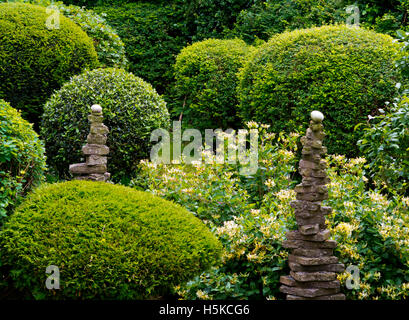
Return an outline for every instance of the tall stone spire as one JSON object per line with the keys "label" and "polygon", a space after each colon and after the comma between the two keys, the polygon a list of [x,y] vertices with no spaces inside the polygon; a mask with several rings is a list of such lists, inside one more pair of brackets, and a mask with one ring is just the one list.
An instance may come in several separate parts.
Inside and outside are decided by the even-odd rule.
{"label": "tall stone spire", "polygon": [[326,227],[325,216],[331,213],[332,209],[321,205],[322,201],[328,199],[328,191],[326,185],[329,181],[326,174],[326,162],[320,158],[328,151],[322,144],[325,135],[322,122],[325,116],[320,112],[314,110],[311,114],[311,122],[305,136],[300,139],[303,146],[302,157],[299,166],[299,171],[302,176],[302,183],[296,186],[296,200],[290,204],[295,209],[295,213],[298,229],[287,234],[287,239],[282,246],[293,250],[289,257],[290,276],[281,276],[280,281],[282,285],[279,290],[286,294],[287,300],[345,300],[345,295],[340,292],[340,285],[336,274],[344,271],[344,265],[339,263],[337,258],[333,254],[333,250],[337,245],[336,241],[329,240],[330,232]]}
{"label": "tall stone spire", "polygon": [[107,156],[109,153],[109,149],[106,145],[107,139],[107,134],[109,133],[109,129],[103,123],[102,107],[98,105],[93,105],[91,108],[91,113],[88,117],[90,124],[90,132],[87,138],[87,144],[81,149],[87,161],[84,163],[73,164],[69,166],[70,173],[74,175],[74,179],[79,180],[104,181],[105,183],[110,177],[110,173],[107,172]]}

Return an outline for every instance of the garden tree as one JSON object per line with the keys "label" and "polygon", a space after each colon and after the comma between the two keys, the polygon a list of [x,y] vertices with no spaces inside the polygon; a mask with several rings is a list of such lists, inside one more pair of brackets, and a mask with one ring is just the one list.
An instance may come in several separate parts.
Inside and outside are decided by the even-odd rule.
{"label": "garden tree", "polygon": [[54,89],[58,88],[73,75],[80,73],[87,68],[92,68],[98,65],[97,55],[91,39],[87,35],[81,28],[68,18],[61,15],[58,28],[54,29],[51,24],[47,27],[46,22],[50,15],[44,7],[19,3],[0,3],[0,97],[9,102],[14,107],[21,110],[23,117],[33,122],[37,123],[42,112],[42,106]]}
{"label": "garden tree", "polygon": [[[144,192],[137,191],[127,187],[101,182],[74,181],[41,186],[36,189],[11,217],[0,231],[0,258],[3,268],[8,269],[8,285],[17,289],[23,298],[34,299],[157,299],[172,292],[174,286],[184,283],[217,263],[221,254],[221,244],[201,221],[181,206]],[[49,265],[57,266],[61,273],[61,285],[59,290],[49,290],[44,287],[44,273]],[[26,250],[29,243],[30,250]]]}
{"label": "garden tree", "polygon": [[400,46],[394,42],[391,37],[363,29],[340,25],[298,30],[276,35],[258,49],[241,72],[238,93],[240,101],[240,113],[244,120],[254,120],[271,125],[273,132],[301,130],[311,110],[322,110],[328,118],[327,130],[329,135],[326,142],[329,152],[356,156],[358,150],[356,143],[362,135],[362,130],[354,130],[356,125],[367,120],[368,116],[375,113],[394,97],[397,92],[395,84],[401,80],[401,75],[395,66]]}
{"label": "garden tree", "polygon": [[41,130],[41,135],[45,142],[50,167],[56,171],[61,178],[67,177],[70,164],[79,162],[82,156],[81,149],[85,142],[89,131],[88,115],[91,106],[95,104],[101,105],[104,111],[104,122],[110,130],[107,144],[111,151],[111,156],[108,163],[108,169],[115,181],[128,176],[132,175],[139,159],[145,158],[149,155],[150,147],[150,133],[157,128],[167,128],[170,121],[166,104],[151,85],[140,78],[121,69],[106,68],[89,71],[74,77],[59,90],[55,92],[45,105]]}
{"label": "garden tree", "polygon": [[38,136],[32,128],[32,125],[22,119],[20,113],[0,98],[0,200],[0,226],[5,217],[10,214],[26,193],[41,182],[46,168],[45,163],[44,147]]}
{"label": "garden tree", "polygon": [[238,82],[237,73],[243,66],[254,49],[241,40],[222,40],[210,39],[201,42],[197,42],[183,49],[177,57],[175,67],[175,94],[177,101],[172,111],[178,116],[183,116],[184,126],[191,126],[199,129],[214,128],[236,128],[240,126],[240,121],[236,109],[238,103],[236,93]]}

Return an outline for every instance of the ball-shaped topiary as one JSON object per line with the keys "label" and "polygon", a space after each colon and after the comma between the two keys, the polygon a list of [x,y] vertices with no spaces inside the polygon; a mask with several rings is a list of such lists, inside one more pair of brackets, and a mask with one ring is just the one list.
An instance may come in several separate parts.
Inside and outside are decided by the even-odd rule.
{"label": "ball-shaped topiary", "polygon": [[130,73],[120,69],[109,68],[105,69],[96,69],[74,77],[52,96],[45,105],[41,133],[45,143],[50,165],[63,177],[67,175],[69,164],[80,162],[82,156],[81,149],[86,142],[89,131],[88,117],[91,105],[98,104],[103,107],[104,122],[110,130],[107,144],[110,149],[108,169],[114,178],[133,174],[138,160],[149,156],[150,134],[155,129],[168,127],[170,120],[166,104],[151,85]]}
{"label": "ball-shaped topiary", "polygon": [[242,40],[224,40],[210,39],[204,41],[195,43],[183,49],[178,56],[174,67],[176,80],[175,89],[179,101],[180,109],[175,111],[183,112],[183,118],[188,124],[200,129],[237,127],[240,122],[236,110],[238,103],[236,93],[236,88],[238,84],[237,72],[245,63],[249,54],[254,50]]}
{"label": "ball-shaped topiary", "polygon": [[275,132],[284,131],[305,130],[311,110],[321,110],[326,117],[326,128],[328,135],[326,142],[329,152],[352,155],[358,153],[356,144],[363,131],[353,131],[356,125],[367,120],[369,114],[373,114],[396,94],[395,84],[399,81],[401,76],[394,65],[394,60],[399,48],[390,36],[379,34],[372,31],[340,25],[292,31],[275,36],[263,45],[259,49],[241,72],[238,93],[240,100],[240,111],[243,118],[270,124]]}
{"label": "ball-shaped topiary", "polygon": [[[126,69],[128,62],[125,53],[125,46],[116,32],[106,21],[103,14],[99,15],[97,13],[90,9],[73,5],[65,5],[62,1],[46,0],[14,0],[14,2],[35,4],[51,8],[57,9],[65,16],[73,21],[82,28],[93,41],[98,57],[98,59],[102,66],[111,67],[118,67]],[[0,0],[0,2],[8,2],[5,0]]]}
{"label": "ball-shaped topiary", "polygon": [[10,102],[13,107],[21,109],[24,117],[32,122],[37,122],[42,112],[42,106],[52,92],[61,85],[73,75],[80,73],[86,68],[92,68],[97,66],[98,61],[96,52],[92,41],[83,30],[71,20],[61,15],[59,17],[59,23],[53,17],[53,13],[47,13],[46,8],[29,4],[17,3],[0,3],[0,97]]}
{"label": "ball-shaped topiary", "polygon": [[38,136],[32,128],[32,125],[22,119],[20,113],[0,98],[0,225],[3,219],[7,216],[18,203],[22,195],[23,195],[42,180],[45,169],[45,152],[44,147]]}
{"label": "ball-shaped topiary", "polygon": [[[154,298],[169,293],[173,287],[197,275],[218,261],[222,249],[220,243],[201,221],[181,206],[147,193],[122,186],[98,182],[78,181],[41,186],[18,208],[13,216],[4,224],[4,228],[0,233],[1,261],[9,268],[14,287],[39,299],[48,297],[60,299],[141,299]],[[51,265],[58,266],[60,273],[60,289],[52,292],[45,287],[44,275],[46,268]]]}

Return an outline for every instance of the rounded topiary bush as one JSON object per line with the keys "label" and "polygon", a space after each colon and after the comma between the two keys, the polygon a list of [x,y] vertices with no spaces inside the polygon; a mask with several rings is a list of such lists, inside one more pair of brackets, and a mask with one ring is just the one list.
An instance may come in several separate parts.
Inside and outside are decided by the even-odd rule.
{"label": "rounded topiary bush", "polygon": [[383,108],[386,101],[390,101],[396,93],[395,85],[401,78],[394,64],[394,58],[398,51],[398,47],[390,36],[380,34],[367,30],[340,25],[338,26],[327,26],[284,33],[273,37],[256,52],[240,74],[240,85],[238,89],[241,116],[246,120],[253,120],[270,124],[274,132],[284,131],[305,130],[311,110],[321,110],[326,116],[327,144],[329,152],[352,155],[357,153],[356,143],[361,135],[362,131],[353,131],[356,125],[367,120],[369,114],[377,112],[378,108]]}
{"label": "rounded topiary bush", "polygon": [[[8,268],[13,286],[21,292],[38,299],[44,298],[71,299],[141,299],[154,298],[169,293],[174,286],[190,279],[217,262],[221,253],[221,245],[202,222],[185,209],[180,206],[147,193],[122,186],[95,182],[73,181],[40,187],[18,208],[13,216],[4,224],[4,228],[0,233],[1,261]],[[60,290],[51,291],[45,288],[45,269],[51,265],[58,266],[60,273]]]}
{"label": "rounded topiary bush", "polygon": [[104,122],[110,130],[107,144],[110,149],[108,169],[114,178],[133,174],[138,160],[149,156],[150,134],[155,129],[168,127],[170,121],[166,104],[151,85],[130,73],[120,69],[107,68],[88,71],[81,75],[74,77],[52,96],[45,105],[41,133],[45,142],[50,166],[55,169],[61,177],[67,176],[69,164],[80,162],[82,155],[81,148],[85,144],[89,130],[88,117],[91,105],[99,104],[103,107]]}
{"label": "rounded topiary bush", "polygon": [[33,129],[31,124],[21,118],[20,113],[3,100],[0,99],[0,225],[3,220],[12,210],[19,201],[21,197],[34,186],[41,182],[45,168],[44,146]]}
{"label": "rounded topiary bush", "polygon": [[238,103],[236,93],[236,88],[238,84],[237,72],[244,64],[249,54],[254,50],[242,40],[222,40],[210,39],[196,43],[183,49],[176,59],[175,70],[175,77],[176,79],[175,90],[180,108],[174,111],[179,113],[183,112],[183,118],[188,124],[201,129],[212,128],[220,128],[237,127],[240,122],[236,110]]}
{"label": "rounded topiary bush", "polygon": [[[60,1],[56,2],[53,0],[14,0],[14,2],[25,3],[29,3],[57,9],[65,16],[73,21],[82,28],[93,41],[98,57],[98,59],[102,66],[126,68],[128,63],[125,53],[125,46],[116,32],[106,21],[103,14],[99,15],[90,9],[73,5],[66,5]],[[0,0],[0,2],[7,2],[3,0]]]}
{"label": "rounded topiary bush", "polygon": [[80,73],[86,68],[92,68],[96,66],[98,61],[92,40],[87,35],[84,31],[71,20],[61,15],[58,28],[50,28],[57,25],[50,18],[51,14],[46,12],[46,7],[20,3],[0,3],[0,97],[10,102],[12,106],[21,110],[24,117],[32,122],[36,122],[42,112],[42,105],[53,91],[60,86],[73,75]]}

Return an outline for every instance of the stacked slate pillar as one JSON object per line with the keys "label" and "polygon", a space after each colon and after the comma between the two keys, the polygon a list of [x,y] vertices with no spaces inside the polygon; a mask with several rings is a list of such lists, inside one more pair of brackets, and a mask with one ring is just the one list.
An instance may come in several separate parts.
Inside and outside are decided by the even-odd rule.
{"label": "stacked slate pillar", "polygon": [[284,247],[292,249],[289,259],[290,275],[281,277],[280,281],[282,285],[279,290],[286,294],[287,300],[345,300],[345,295],[340,292],[340,285],[336,274],[344,271],[344,265],[339,263],[337,258],[333,254],[333,250],[337,245],[336,241],[328,240],[331,232],[326,228],[325,215],[331,214],[331,208],[320,205],[322,201],[328,198],[328,193],[326,185],[329,181],[326,175],[326,162],[320,158],[328,151],[322,144],[324,134],[322,121],[324,117],[321,112],[315,111],[311,115],[312,120],[305,136],[301,138],[303,147],[299,170],[302,177],[302,183],[296,186],[296,200],[290,204],[295,209],[295,213],[298,229],[287,234],[287,240],[283,243]]}
{"label": "stacked slate pillar", "polygon": [[90,132],[87,138],[87,144],[83,146],[82,151],[86,159],[85,163],[72,164],[69,168],[70,173],[74,175],[74,179],[79,180],[102,181],[106,182],[110,178],[110,174],[107,171],[107,156],[109,153],[109,149],[106,145],[107,139],[107,134],[109,133],[109,129],[103,124],[103,115],[101,106],[97,105],[93,105],[91,108],[91,113],[88,117],[90,124]]}

